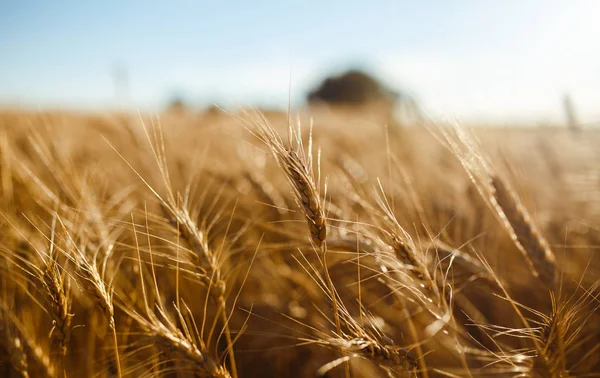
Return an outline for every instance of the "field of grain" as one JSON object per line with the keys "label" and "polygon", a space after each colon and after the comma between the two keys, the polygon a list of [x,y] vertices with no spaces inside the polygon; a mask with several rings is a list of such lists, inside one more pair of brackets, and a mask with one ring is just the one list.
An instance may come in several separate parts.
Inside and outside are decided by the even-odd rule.
{"label": "field of grain", "polygon": [[316,109],[295,114],[261,114],[255,111],[166,114],[161,117],[3,111],[0,118],[0,376],[15,377],[600,377],[600,255],[600,131],[572,131],[555,128],[467,128],[454,125],[404,126],[368,112],[336,112]]}

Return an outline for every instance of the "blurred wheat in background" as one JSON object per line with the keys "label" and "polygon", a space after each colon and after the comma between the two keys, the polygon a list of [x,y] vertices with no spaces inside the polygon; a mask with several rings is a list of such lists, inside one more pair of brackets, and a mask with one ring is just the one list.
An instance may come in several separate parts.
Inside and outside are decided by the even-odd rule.
{"label": "blurred wheat in background", "polygon": [[386,128],[365,113],[314,111],[294,117],[248,111],[195,117],[184,113],[161,118],[6,112],[1,117],[2,248],[1,366],[4,376],[182,376],[221,377],[312,376],[395,377],[474,376],[593,377],[600,367],[599,261],[595,252],[599,242],[597,192],[598,133],[588,130],[586,139],[567,130],[473,129],[454,127],[407,128],[395,123]]}

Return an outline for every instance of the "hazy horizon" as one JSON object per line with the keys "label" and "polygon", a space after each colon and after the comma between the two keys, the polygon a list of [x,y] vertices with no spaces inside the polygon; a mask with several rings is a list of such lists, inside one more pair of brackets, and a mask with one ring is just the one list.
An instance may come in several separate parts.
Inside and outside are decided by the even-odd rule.
{"label": "hazy horizon", "polygon": [[[271,3],[262,1],[209,4],[181,1],[148,6],[140,1],[118,2],[112,0],[94,5],[64,0],[52,4],[39,1],[18,3],[0,1],[0,105],[86,109],[101,109],[118,105],[149,110],[162,109],[172,95],[180,93],[193,104],[221,103],[227,106],[249,104],[278,107],[287,105],[291,77],[291,94],[294,104],[301,104],[305,93],[327,75],[349,67],[367,68],[392,87],[413,94],[429,115],[489,120],[560,121],[564,118],[562,104],[564,93],[571,96],[581,123],[600,122],[600,51],[593,47],[600,34],[600,3],[592,1],[504,1],[500,3],[485,3],[473,0],[446,2],[442,1],[361,3],[352,1]],[[117,66],[126,67],[130,82],[125,103],[115,95],[113,72]]]}

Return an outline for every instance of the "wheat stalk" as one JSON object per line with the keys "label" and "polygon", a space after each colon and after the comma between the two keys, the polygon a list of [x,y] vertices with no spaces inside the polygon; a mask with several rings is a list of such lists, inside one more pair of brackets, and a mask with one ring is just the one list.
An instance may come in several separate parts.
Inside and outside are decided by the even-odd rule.
{"label": "wheat stalk", "polygon": [[63,358],[66,354],[71,335],[71,322],[72,314],[70,313],[71,305],[69,280],[60,269],[54,257],[51,257],[48,262],[44,271],[42,282],[50,299],[53,316],[53,337],[58,341],[60,354]]}
{"label": "wheat stalk", "polygon": [[284,172],[289,183],[292,188],[297,202],[306,219],[312,241],[320,248],[324,247],[328,232],[326,216],[316,184],[312,174],[312,152],[309,145],[307,158],[303,149],[301,137],[301,131],[294,129],[290,123],[288,146],[285,146],[279,135],[265,118],[261,118],[248,127],[249,131],[268,147],[276,161]]}
{"label": "wheat stalk", "polygon": [[349,338],[345,339],[339,338],[333,338],[324,341],[327,345],[343,350],[345,355],[350,357],[336,360],[321,367],[317,372],[317,377],[323,377],[334,367],[343,362],[347,361],[351,358],[360,357],[371,361],[385,370],[389,378],[410,378],[419,376],[417,370],[418,365],[416,360],[411,355],[408,350],[396,346],[386,345],[369,338]]}
{"label": "wheat stalk", "polygon": [[390,378],[406,378],[419,377],[417,360],[413,357],[408,349],[389,344],[389,339],[371,315],[366,314],[360,303],[360,310],[368,316],[361,316],[360,321],[356,320],[342,304],[340,312],[344,320],[344,332],[333,337],[327,337],[321,332],[317,333],[322,337],[317,339],[317,344],[336,349],[341,351],[342,357],[322,366],[317,372],[317,376],[322,377],[326,375],[328,371],[353,358],[360,357],[370,361],[384,370]]}
{"label": "wheat stalk", "polygon": [[152,312],[147,313],[147,319],[131,310],[126,310],[131,317],[137,321],[140,325],[153,340],[155,345],[160,346],[166,353],[179,355],[186,361],[193,363],[195,375],[199,377],[224,378],[229,378],[231,377],[228,371],[209,356],[203,345],[196,345],[189,335],[185,335],[161,312],[164,321],[162,321]]}
{"label": "wheat stalk", "polygon": [[505,226],[508,230],[515,244],[519,249],[531,267],[534,274],[537,277],[549,288],[554,289],[557,283],[556,268],[556,260],[552,251],[532,220],[527,211],[513,191],[510,190],[499,176],[491,176],[491,185],[493,189],[493,198]]}
{"label": "wheat stalk", "polygon": [[[157,303],[158,316],[150,307],[142,273],[142,264],[136,228],[132,214],[132,223],[138,257],[138,267],[146,316],[144,317],[127,305],[123,306],[123,310],[145,330],[147,335],[153,338],[155,343],[163,348],[166,353],[171,354],[175,353],[182,356],[184,360],[193,363],[196,376],[203,377],[226,378],[232,377],[228,371],[211,358],[203,341],[199,337],[199,342],[195,343],[186,321],[179,308],[175,307],[183,333],[169,317],[162,302]],[[156,297],[160,298],[160,293],[156,281],[156,273],[154,267],[153,260],[151,260],[151,267]],[[225,306],[223,295],[217,299],[220,305]],[[188,229],[190,233],[200,235],[199,230]],[[231,355],[229,360],[232,364],[232,369],[236,369],[235,359],[231,360]],[[194,239],[198,245],[206,245],[202,240]],[[177,215],[186,219],[183,213],[177,211]],[[228,341],[228,348],[233,348],[233,343]],[[165,205],[164,210],[175,210]],[[193,224],[191,219],[187,219],[189,225]],[[225,313],[224,306],[220,312]],[[226,322],[223,327],[228,327]],[[186,235],[192,236],[186,231]],[[181,302],[178,297],[177,303]],[[190,314],[190,310],[186,307]]]}
{"label": "wheat stalk", "polygon": [[107,282],[101,275],[95,259],[90,259],[83,248],[78,247],[76,242],[68,231],[62,220],[56,215],[55,215],[60,223],[66,236],[72,247],[65,255],[75,264],[75,270],[79,278],[78,282],[82,287],[84,292],[101,312],[108,322],[109,327],[112,332],[114,345],[114,354],[118,377],[122,376],[115,320],[114,315],[113,296],[113,291]]}
{"label": "wheat stalk", "polygon": [[62,272],[57,260],[58,256],[58,248],[55,248],[55,233],[56,217],[53,217],[51,229],[50,246],[43,271],[40,280],[46,291],[50,299],[53,317],[53,336],[57,341],[60,354],[63,358],[66,356],[67,350],[71,335],[71,322],[72,316],[70,312],[72,303],[70,295],[70,281],[64,270]]}
{"label": "wheat stalk", "polygon": [[480,151],[480,147],[474,137],[458,125],[453,128],[454,135],[443,132],[446,142],[456,155],[480,193],[497,214],[502,224],[509,233],[513,241],[531,268],[534,275],[539,278],[544,285],[553,291],[557,284],[556,261],[554,254],[532,220],[529,214],[516,195],[496,172],[489,161]]}
{"label": "wheat stalk", "polygon": [[181,209],[169,204],[161,204],[164,213],[170,221],[170,224],[178,230],[182,237],[189,245],[195,253],[193,260],[196,269],[199,269],[199,278],[207,287],[212,300],[218,307],[224,332],[228,347],[229,357],[233,378],[237,378],[237,372],[231,332],[229,325],[226,298],[227,284],[221,277],[221,271],[218,260],[215,253],[209,247],[206,236],[191,218],[188,211],[185,208]]}
{"label": "wheat stalk", "polygon": [[261,200],[265,203],[273,207],[277,213],[281,214],[284,213],[287,207],[284,199],[276,189],[262,175],[249,169],[243,174]]}

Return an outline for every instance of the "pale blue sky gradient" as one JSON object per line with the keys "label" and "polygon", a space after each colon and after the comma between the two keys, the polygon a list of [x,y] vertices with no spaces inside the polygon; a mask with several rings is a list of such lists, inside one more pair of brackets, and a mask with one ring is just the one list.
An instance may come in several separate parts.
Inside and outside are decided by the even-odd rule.
{"label": "pale blue sky gradient", "polygon": [[235,104],[283,105],[287,104],[290,68],[292,77],[292,96],[298,105],[308,88],[329,72],[350,65],[362,65],[374,71],[396,88],[411,91],[432,115],[467,118],[553,120],[562,117],[561,98],[564,92],[570,92],[581,118],[586,122],[600,121],[600,0],[525,0],[323,1],[97,1],[0,1],[0,103],[36,107],[72,107],[98,109],[115,106],[115,92],[111,72],[117,62],[128,67],[130,82],[128,105],[145,109],[160,109],[173,92],[179,91],[197,103],[214,101]]}

